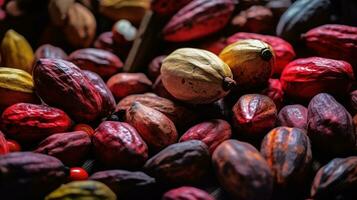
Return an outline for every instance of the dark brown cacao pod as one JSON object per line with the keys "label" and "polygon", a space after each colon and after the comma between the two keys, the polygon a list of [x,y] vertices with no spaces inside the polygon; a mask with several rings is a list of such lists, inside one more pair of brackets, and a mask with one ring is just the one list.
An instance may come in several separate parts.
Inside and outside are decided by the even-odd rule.
{"label": "dark brown cacao pod", "polygon": [[50,136],[40,143],[36,150],[33,152],[38,153],[46,154],[57,158],[65,164],[70,166],[74,166],[79,164],[86,159],[91,148],[91,138],[86,132],[82,131],[73,131],[75,132],[59,133]]}
{"label": "dark brown cacao pod", "polygon": [[308,111],[307,108],[301,105],[297,104],[293,105],[288,105],[282,108],[279,113],[278,116],[278,125],[283,126],[299,128],[307,130],[307,115]]}
{"label": "dark brown cacao pod", "polygon": [[216,173],[216,175],[221,185],[234,199],[251,200],[269,200],[273,190],[273,177],[268,165],[264,158],[261,155],[253,146],[247,143],[236,140],[226,140],[217,147],[212,156],[212,160]]}
{"label": "dark brown cacao pod", "polygon": [[324,157],[331,157],[349,152],[355,147],[356,143],[356,136],[351,116],[345,108],[339,103],[330,95],[326,93],[322,93],[315,96],[310,102],[308,108],[308,135],[311,140],[313,149],[316,149],[317,152],[322,153]]}
{"label": "dark brown cacao pod", "polygon": [[202,190],[194,187],[185,186],[177,188],[173,189],[172,189],[167,192],[163,195],[162,200],[214,200],[214,197]]}
{"label": "dark brown cacao pod", "polygon": [[53,46],[49,44],[45,44],[39,47],[38,47],[35,53],[35,60],[39,60],[41,58],[52,58],[67,59],[68,56],[67,55],[61,48]]}
{"label": "dark brown cacao pod", "polygon": [[94,149],[96,157],[100,162],[109,167],[135,168],[140,167],[143,165],[148,157],[148,150],[147,146],[143,140],[134,128],[130,125],[124,122],[104,121],[98,127],[95,131],[93,138]]}
{"label": "dark brown cacao pod", "polygon": [[27,152],[14,152],[0,157],[0,187],[1,199],[7,200],[20,199],[43,199],[45,195],[58,187],[66,181],[67,176],[65,167],[60,160],[51,156],[37,153]]}
{"label": "dark brown cacao pod", "polygon": [[147,161],[144,167],[145,171],[150,175],[156,178],[157,181],[162,183],[169,184],[178,185],[191,184],[203,182],[207,175],[209,171],[210,165],[210,158],[207,146],[203,142],[196,140],[188,141],[170,145],[164,149]]}

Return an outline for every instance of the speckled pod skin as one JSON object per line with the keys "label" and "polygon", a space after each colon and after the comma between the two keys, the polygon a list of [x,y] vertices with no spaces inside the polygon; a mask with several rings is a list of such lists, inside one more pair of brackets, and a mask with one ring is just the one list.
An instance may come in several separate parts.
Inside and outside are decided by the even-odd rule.
{"label": "speckled pod skin", "polygon": [[298,104],[293,104],[295,105],[288,105],[282,108],[279,113],[278,116],[278,124],[279,126],[283,126],[299,128],[307,130],[307,122],[308,120],[307,115],[308,111],[306,107],[303,106]]}

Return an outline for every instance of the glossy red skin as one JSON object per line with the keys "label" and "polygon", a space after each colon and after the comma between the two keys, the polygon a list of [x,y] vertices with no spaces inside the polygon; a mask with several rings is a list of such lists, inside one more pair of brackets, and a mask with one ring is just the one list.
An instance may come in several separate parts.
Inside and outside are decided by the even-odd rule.
{"label": "glossy red skin", "polygon": [[183,134],[179,140],[179,142],[182,142],[190,140],[199,140],[205,143],[209,149],[211,155],[216,148],[216,147],[225,140],[229,139],[231,136],[232,132],[231,127],[228,122],[225,121],[220,119],[214,119],[212,120],[200,123],[192,127]]}
{"label": "glossy red skin", "polygon": [[309,101],[313,97],[319,93],[329,93],[335,95],[344,95],[349,92],[350,89],[354,80],[354,76],[352,66],[348,63],[344,61],[317,57],[311,57],[307,58],[303,58],[295,60],[287,65],[282,74],[280,79],[284,92],[284,94],[290,97],[296,101]]}
{"label": "glossy red skin", "polygon": [[357,27],[335,24],[327,24],[312,29],[302,36],[305,41],[307,47],[312,50],[318,55],[322,57],[344,60],[353,64],[357,64]]}
{"label": "glossy red skin", "polygon": [[109,51],[113,53],[114,51],[113,33],[110,31],[106,32],[104,32],[98,36],[94,43],[94,47],[98,49],[101,49]]}
{"label": "glossy red skin", "polygon": [[36,52],[35,53],[35,60],[37,60],[41,58],[57,58],[66,60],[68,56],[61,48],[53,46],[49,44],[44,44],[37,48]]}
{"label": "glossy red skin", "polygon": [[78,167],[74,167],[70,169],[70,177],[69,177],[71,181],[78,181],[87,180],[89,176],[87,172],[82,168]]}
{"label": "glossy red skin", "polygon": [[10,149],[8,144],[5,138],[5,137],[1,131],[0,132],[0,155],[4,155],[10,152]]}
{"label": "glossy red skin", "polygon": [[87,70],[94,72],[98,74],[102,77],[104,78],[108,78],[118,72],[123,67],[123,63],[122,62],[117,56],[110,52],[105,50],[92,48],[86,48],[84,49],[80,49],[75,51],[69,55],[69,60],[82,69]]}
{"label": "glossy red skin", "polygon": [[278,116],[278,125],[281,126],[294,127],[296,128],[307,129],[307,112],[308,112],[307,108],[301,105],[297,104],[293,105],[288,105],[282,108],[279,113]]}
{"label": "glossy red skin", "polygon": [[95,132],[94,131],[92,127],[86,124],[78,124],[74,126],[73,131],[83,131],[87,133],[90,137],[94,135]]}
{"label": "glossy red skin", "polygon": [[193,187],[188,186],[184,186],[178,188],[172,189],[167,192],[163,195],[162,200],[214,200],[215,198],[206,192],[200,189]]}
{"label": "glossy red skin", "polygon": [[281,74],[283,70],[288,63],[293,60],[296,55],[294,50],[291,44],[281,38],[274,36],[265,35],[253,33],[240,32],[230,36],[227,40],[227,45],[231,44],[240,40],[247,39],[257,39],[267,43],[271,46],[275,54],[276,60],[276,64],[273,68],[273,73],[277,74]]}
{"label": "glossy red skin", "polygon": [[145,74],[141,73],[120,73],[111,77],[107,82],[107,86],[112,93],[114,95],[115,99],[120,99],[132,94],[139,94],[147,92],[151,90],[152,82],[147,78]]}
{"label": "glossy red skin", "polygon": [[155,81],[160,74],[160,70],[161,68],[162,62],[166,57],[166,55],[160,55],[162,56],[158,56],[153,59],[150,63],[148,67],[148,77],[151,79],[149,80]]}
{"label": "glossy red skin", "polygon": [[160,14],[158,15],[171,16],[173,15],[183,7],[192,1],[193,0],[178,0],[180,1],[174,0],[152,0],[151,3],[151,8],[154,12]]}
{"label": "glossy red skin", "polygon": [[9,140],[11,139],[7,140],[7,145],[9,149],[9,152],[17,152],[21,151],[21,147],[19,143],[18,143],[14,140]]}
{"label": "glossy red skin", "polygon": [[175,14],[164,28],[163,31],[163,38],[168,41],[175,42],[180,42],[189,41],[195,39],[201,38],[216,32],[222,29],[228,22],[230,17],[233,12],[234,8],[234,2],[231,0],[193,0],[179,11],[179,12]]}
{"label": "glossy red skin", "polygon": [[55,133],[63,132],[68,131],[72,124],[70,117],[66,113],[59,109],[43,105],[39,105],[24,103],[18,103],[11,106],[6,109],[2,114],[1,118],[2,124],[1,123],[2,129],[9,138],[13,138],[21,142],[29,142],[38,141],[43,139]]}
{"label": "glossy red skin", "polygon": [[279,79],[269,79],[268,86],[266,89],[262,91],[262,94],[267,96],[271,98],[274,102],[278,110],[282,107],[284,99],[284,94],[281,83]]}
{"label": "glossy red skin", "polygon": [[95,154],[98,160],[99,161],[106,166],[112,168],[136,168],[140,167],[144,164],[148,157],[148,148],[146,144],[134,127],[129,124],[124,122],[104,121],[97,128],[93,137],[93,141]]}

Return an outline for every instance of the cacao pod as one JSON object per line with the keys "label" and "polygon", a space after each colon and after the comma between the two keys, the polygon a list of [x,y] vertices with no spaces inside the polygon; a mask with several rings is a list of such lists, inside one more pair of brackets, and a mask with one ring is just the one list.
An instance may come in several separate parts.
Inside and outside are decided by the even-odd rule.
{"label": "cacao pod", "polygon": [[284,99],[284,94],[281,83],[279,79],[269,79],[268,83],[268,87],[260,93],[267,96],[273,100],[278,110],[282,107]]}
{"label": "cacao pod", "polygon": [[356,142],[356,136],[351,116],[345,108],[334,99],[331,95],[324,93],[320,93],[313,98],[310,102],[308,108],[308,135],[310,138],[312,143],[312,147],[318,152],[323,154],[323,157],[330,157],[343,154],[348,152],[355,148]]}
{"label": "cacao pod", "polygon": [[275,65],[275,54],[271,47],[266,43],[259,40],[248,39],[244,40],[241,40],[230,45],[223,49],[219,56],[230,68],[232,71],[234,79],[237,83],[240,90],[246,90],[249,88],[260,88],[266,86],[270,77],[272,73],[273,66]]}
{"label": "cacao pod", "polygon": [[211,154],[213,153],[213,152],[219,144],[226,140],[230,138],[232,133],[231,127],[228,122],[225,121],[220,119],[214,119],[212,120],[200,123],[192,127],[183,134],[178,142],[182,142],[190,140],[199,140],[205,143],[208,147]]}
{"label": "cacao pod", "polygon": [[317,26],[330,22],[330,17],[332,6],[330,0],[298,0],[292,4],[284,13],[280,18],[279,22],[276,28],[276,34],[286,40],[294,43],[298,42],[300,38],[300,34],[304,33],[310,29]]}
{"label": "cacao pod", "polygon": [[315,27],[302,36],[305,41],[307,47],[312,50],[318,55],[322,57],[331,58],[340,60],[344,60],[352,64],[357,64],[356,58],[357,56],[357,27],[354,27],[345,25],[331,24]]}
{"label": "cacao pod", "polygon": [[98,127],[95,131],[93,138],[94,150],[97,158],[100,162],[109,167],[113,167],[132,168],[140,167],[144,164],[148,157],[148,149],[146,144],[135,129],[130,125],[124,122],[104,121]]}
{"label": "cacao pod", "polygon": [[17,103],[5,109],[1,116],[1,125],[2,129],[7,136],[23,142],[29,142],[40,141],[53,134],[67,131],[71,126],[71,120],[66,113],[59,109],[51,107],[44,105],[38,105],[26,103]]}
{"label": "cacao pod", "polygon": [[150,80],[155,81],[160,74],[160,71],[163,60],[167,57],[166,55],[162,55],[154,58],[150,63],[148,67],[148,73],[147,73]]}
{"label": "cacao pod", "polygon": [[10,152],[9,148],[7,144],[7,142],[3,133],[0,131],[0,156],[3,155],[4,155]]}
{"label": "cacao pod", "polygon": [[67,16],[67,14],[70,8],[75,2],[75,0],[50,0],[48,4],[48,12],[52,23],[57,26],[64,26],[66,22]]}
{"label": "cacao pod", "polygon": [[276,74],[280,74],[288,63],[293,60],[293,59],[296,55],[294,50],[292,46],[286,41],[278,37],[266,35],[251,33],[239,32],[227,38],[227,42],[228,44],[232,44],[240,40],[249,39],[255,39],[260,40],[270,45],[275,53],[276,59],[275,65],[273,67],[273,73]]}
{"label": "cacao pod", "polygon": [[307,122],[308,120],[307,115],[308,111],[307,108],[301,105],[297,104],[293,105],[288,105],[282,108],[279,113],[278,116],[278,122],[277,120],[278,125],[283,126],[299,128],[307,130]]}
{"label": "cacao pod", "polygon": [[98,36],[94,43],[94,47],[98,49],[101,49],[112,52],[112,54],[115,50],[113,38],[113,34],[110,30],[109,32],[104,32]]}
{"label": "cacao pod", "polygon": [[217,147],[212,156],[212,160],[216,173],[216,175],[221,185],[234,199],[251,200],[269,200],[272,193],[273,187],[273,179],[272,174],[266,161],[254,147],[247,143],[234,140],[226,140]]}
{"label": "cacao pod", "polygon": [[193,0],[175,14],[166,25],[163,30],[163,38],[168,41],[175,42],[181,42],[188,41],[201,38],[219,31],[227,24],[233,12],[234,8],[234,0]]}
{"label": "cacao pod", "polygon": [[115,55],[108,51],[99,49],[89,48],[84,49],[76,50],[69,55],[69,61],[73,62],[76,65],[80,68],[85,70],[89,70],[98,74],[105,79],[117,73],[123,66],[123,64],[119,58]]}
{"label": "cacao pod", "polygon": [[131,106],[126,112],[126,121],[134,127],[139,133],[144,140],[152,150],[157,151],[162,149],[171,144],[175,143],[178,138],[178,134],[175,126],[173,122],[167,117],[162,113],[152,108],[146,106],[138,102],[134,102]]}
{"label": "cacao pod", "polygon": [[147,161],[143,169],[150,175],[156,178],[157,181],[162,183],[176,185],[193,184],[203,182],[204,178],[206,178],[209,171],[210,165],[210,158],[207,146],[203,142],[195,140],[188,141],[170,145],[158,153]]}
{"label": "cacao pod", "polygon": [[39,101],[34,91],[34,86],[32,76],[26,72],[22,70],[18,69],[1,67],[0,70],[0,111],[16,103],[24,102],[25,103],[35,103],[39,102]]}
{"label": "cacao pod", "polygon": [[108,170],[104,171],[100,171],[95,173],[91,175],[89,179],[92,180],[101,182],[105,184],[118,196],[122,199],[132,200],[137,199],[148,199],[152,194],[156,184],[155,179],[142,172],[138,171],[135,172],[122,170]]}
{"label": "cacao pod", "polygon": [[6,32],[6,33],[2,41],[1,46],[1,64],[5,67],[16,68],[21,69],[27,72],[31,73],[32,71],[32,66],[34,58],[34,54],[32,49],[30,45],[24,37],[13,30],[11,29]]}
{"label": "cacao pod", "polygon": [[310,57],[308,58],[302,58],[295,60],[287,65],[280,78],[281,83],[285,94],[295,100],[305,102],[303,101],[308,101],[317,94],[324,92],[339,96],[346,94],[350,90],[354,77],[352,66],[348,62],[318,57]]}
{"label": "cacao pod", "polygon": [[116,196],[111,189],[110,189],[104,184],[100,182],[88,180],[89,181],[76,181],[65,184],[55,190],[46,196],[45,200],[65,200],[69,199],[74,200],[88,199],[95,200],[117,200]]}
{"label": "cacao pod", "polygon": [[18,199],[42,199],[48,193],[59,186],[66,181],[66,169],[62,162],[54,157],[42,154],[29,152],[14,152],[0,157],[0,178],[1,176],[0,187],[1,199],[7,200]]}
{"label": "cacao pod", "polygon": [[152,0],[151,3],[151,8],[154,12],[164,16],[171,16],[178,12],[180,9],[192,1],[194,0],[182,0],[178,1],[174,0]]}
{"label": "cacao pod", "polygon": [[37,93],[45,103],[62,109],[68,113],[72,118],[78,122],[87,121],[92,121],[106,115],[103,108],[103,102],[102,95],[95,86],[78,67],[71,63],[60,59],[40,59],[35,65],[33,73],[34,80]]}
{"label": "cacao pod", "polygon": [[172,189],[167,192],[163,195],[162,200],[214,200],[214,197],[202,190],[194,187],[185,186],[177,188],[173,189]]}
{"label": "cacao pod", "polygon": [[66,60],[67,59],[67,55],[61,48],[53,46],[49,44],[44,44],[37,48],[36,52],[35,53],[35,61],[39,60],[41,58],[55,58],[62,59]]}
{"label": "cacao pod", "polygon": [[36,150],[33,152],[39,153],[46,154],[57,158],[65,164],[70,166],[74,166],[79,164],[85,160],[91,148],[91,138],[86,132],[82,131],[73,131],[75,132],[58,133],[50,136],[40,143]]}
{"label": "cacao pod", "polygon": [[161,97],[172,100],[173,101],[177,101],[177,99],[170,94],[167,90],[163,84],[162,80],[161,75],[159,75],[152,86],[152,89],[155,94]]}
{"label": "cacao pod", "polygon": [[169,93],[179,100],[195,104],[199,104],[210,103],[215,101],[226,95],[235,84],[236,83],[232,80],[233,76],[231,71],[227,65],[215,55],[209,51],[191,48],[182,48],[175,51],[165,58],[161,67],[161,76],[163,84]]}
{"label": "cacao pod", "polygon": [[350,101],[349,103],[351,108],[351,112],[355,114],[356,112],[357,114],[357,90],[355,90],[351,92],[350,95]]}
{"label": "cacao pod", "polygon": [[141,73],[118,73],[110,78],[107,82],[107,86],[109,89],[113,94],[116,99],[121,99],[129,95],[134,94],[139,94],[147,92],[151,90],[152,82],[147,78],[145,74]]}

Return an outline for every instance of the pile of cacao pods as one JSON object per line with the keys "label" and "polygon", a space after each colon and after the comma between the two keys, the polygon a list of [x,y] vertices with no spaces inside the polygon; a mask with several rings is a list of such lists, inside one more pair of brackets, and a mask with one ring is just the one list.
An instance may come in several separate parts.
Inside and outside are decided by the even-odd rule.
{"label": "pile of cacao pods", "polygon": [[[301,200],[357,200],[357,3],[351,0],[115,0],[2,0],[0,6],[0,200],[37,199],[54,200],[80,199],[107,200]],[[153,55],[148,62],[134,71],[125,67],[133,49],[144,48],[142,52]],[[158,41],[152,46],[139,45],[142,40]],[[145,26],[149,20],[154,26]]]}

